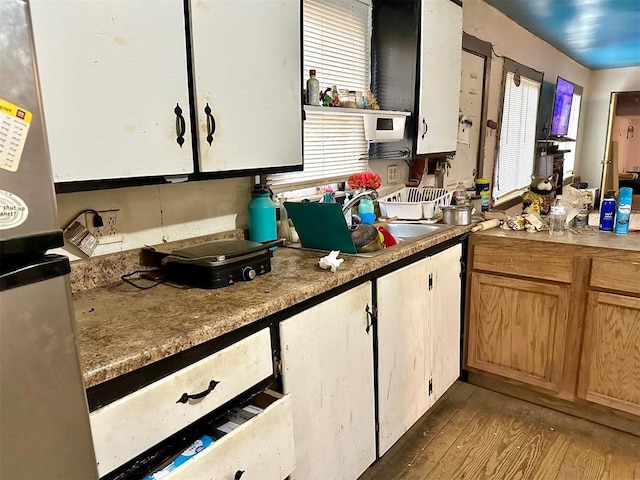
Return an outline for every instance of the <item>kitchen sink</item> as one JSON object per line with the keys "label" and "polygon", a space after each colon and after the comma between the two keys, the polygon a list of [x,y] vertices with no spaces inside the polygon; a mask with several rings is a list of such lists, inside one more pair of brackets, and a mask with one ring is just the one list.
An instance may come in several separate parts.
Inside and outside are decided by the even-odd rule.
{"label": "kitchen sink", "polygon": [[[374,257],[396,248],[402,245],[406,245],[411,243],[442,232],[454,227],[454,225],[436,224],[427,224],[412,222],[395,221],[384,226],[394,237],[397,241],[399,245],[371,252],[352,254],[341,252],[341,255],[361,257]],[[304,248],[300,243],[287,245],[290,248],[298,248],[304,250],[323,252],[326,251],[309,248]]]}

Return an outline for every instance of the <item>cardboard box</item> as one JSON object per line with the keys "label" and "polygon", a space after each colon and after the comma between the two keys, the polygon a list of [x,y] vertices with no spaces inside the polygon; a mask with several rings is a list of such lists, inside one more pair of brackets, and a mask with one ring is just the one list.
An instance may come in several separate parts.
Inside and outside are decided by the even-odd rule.
{"label": "cardboard box", "polygon": [[203,435],[179,455],[173,459],[170,463],[159,470],[143,478],[143,480],[159,480],[177,468],[214,443],[213,439],[207,435]]}
{"label": "cardboard box", "polygon": [[241,408],[238,407],[231,409],[227,415],[227,418],[231,421],[236,423],[241,424],[252,418],[263,411],[263,409],[256,407],[252,405],[248,405]]}

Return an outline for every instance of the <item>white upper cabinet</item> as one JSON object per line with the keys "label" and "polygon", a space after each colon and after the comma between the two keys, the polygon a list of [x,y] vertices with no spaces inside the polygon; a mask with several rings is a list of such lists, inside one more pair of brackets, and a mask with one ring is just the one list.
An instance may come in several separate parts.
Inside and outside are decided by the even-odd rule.
{"label": "white upper cabinet", "polygon": [[455,151],[457,143],[457,131],[459,106],[461,71],[462,33],[462,7],[450,0],[423,0],[421,10],[420,71],[420,81],[417,123],[417,154],[423,154]]}
{"label": "white upper cabinet", "polygon": [[[63,182],[191,173],[193,169],[184,13],[182,0],[88,1],[58,0],[30,0],[37,59],[51,159],[55,182]],[[182,113],[178,116],[175,111],[178,106]]]}
{"label": "white upper cabinet", "polygon": [[300,25],[300,0],[191,0],[190,8],[200,169],[205,172],[212,172],[294,166],[302,164],[301,46]]}

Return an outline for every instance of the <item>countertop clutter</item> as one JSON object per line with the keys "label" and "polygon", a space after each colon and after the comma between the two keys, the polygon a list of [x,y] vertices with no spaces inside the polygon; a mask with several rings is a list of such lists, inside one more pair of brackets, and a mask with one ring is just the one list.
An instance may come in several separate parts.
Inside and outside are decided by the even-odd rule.
{"label": "countertop clutter", "polygon": [[[97,262],[89,260],[74,263],[73,269],[75,314],[85,386],[91,387],[223,335],[354,280],[418,252],[468,232],[469,226],[452,228],[427,238],[394,248],[375,257],[367,258],[344,255],[345,261],[335,274],[321,269],[317,263],[323,253],[289,248],[277,248],[271,261],[272,271],[249,282],[242,282],[217,290],[177,287],[164,283],[147,290],[139,290],[118,280],[120,275],[136,269],[135,257],[139,253],[115,254],[107,256],[99,261],[112,266],[111,282],[100,287],[94,276],[104,274]],[[238,232],[232,232],[222,238],[237,237]],[[185,241],[174,247],[187,246],[189,242]]]}

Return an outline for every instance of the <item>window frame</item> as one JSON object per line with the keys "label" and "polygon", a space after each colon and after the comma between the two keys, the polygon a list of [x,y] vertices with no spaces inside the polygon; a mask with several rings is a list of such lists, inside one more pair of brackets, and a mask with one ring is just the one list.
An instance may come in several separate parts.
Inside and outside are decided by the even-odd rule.
{"label": "window frame", "polygon": [[532,131],[532,138],[534,146],[531,156],[531,169],[529,175],[535,172],[536,148],[536,132],[535,128],[537,120],[538,108],[540,104],[541,90],[544,78],[544,73],[522,64],[505,56],[503,67],[501,97],[499,115],[499,124],[496,137],[496,149],[491,197],[493,207],[512,201],[519,196],[527,189],[523,186],[503,193],[499,196],[495,198],[495,193],[498,183],[498,179],[500,164],[500,148],[504,119],[504,104],[506,96],[506,84],[509,74],[519,74],[521,78],[524,77],[539,84],[536,107],[534,110],[535,115],[535,119]]}
{"label": "window frame", "polygon": [[[315,112],[311,109],[305,112],[303,127],[303,170],[279,174],[268,175],[267,180],[274,192],[278,193],[347,181],[348,175],[369,170],[369,144],[364,137],[364,124],[362,114],[358,113],[349,115],[337,108],[326,108],[326,111]],[[301,18],[302,26],[302,60],[301,84],[305,84],[308,77],[308,69],[315,68],[318,72],[317,76],[321,82],[321,91],[335,83],[339,89],[361,89],[361,80],[357,80],[358,85],[339,84],[337,80],[322,74],[322,65],[309,65],[307,60],[310,54],[307,48],[311,48],[315,57],[325,48],[330,48],[331,43],[336,41],[337,35],[327,35],[329,46],[325,47],[323,41],[318,48],[318,37],[314,38],[314,43],[309,46],[305,42],[304,31],[318,29],[315,24],[305,25],[305,12],[313,10],[330,9],[332,5],[337,12],[351,9],[359,14],[354,17],[365,22],[357,24],[365,28],[359,31],[367,36],[364,42],[364,62],[358,63],[365,66],[366,72],[359,71],[358,76],[364,75],[367,90],[371,88],[372,65],[371,61],[373,4],[372,0],[301,0],[302,8]],[[345,151],[344,158],[326,159],[325,150],[331,152],[333,143],[330,139],[333,130],[341,138],[352,136],[353,147]],[[329,71],[333,68],[338,69],[341,64],[351,64],[339,58],[332,64],[332,58],[327,57]],[[348,163],[345,174],[333,174],[338,168],[334,167]],[[362,17],[363,10],[353,10],[351,6],[356,4],[367,8],[366,18]],[[337,78],[344,78],[353,75],[346,69],[337,73]],[[357,30],[350,26],[345,30],[338,30],[341,36]],[[319,176],[310,178],[309,169],[318,171]],[[338,22],[327,28],[336,30]],[[360,36],[356,40],[361,42],[364,37]],[[334,16],[334,12],[328,12],[329,17]],[[313,139],[312,143],[304,140]],[[345,121],[340,123],[341,117]]]}

